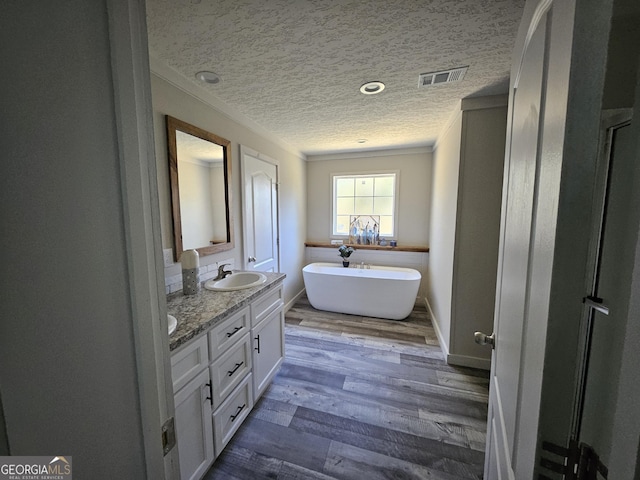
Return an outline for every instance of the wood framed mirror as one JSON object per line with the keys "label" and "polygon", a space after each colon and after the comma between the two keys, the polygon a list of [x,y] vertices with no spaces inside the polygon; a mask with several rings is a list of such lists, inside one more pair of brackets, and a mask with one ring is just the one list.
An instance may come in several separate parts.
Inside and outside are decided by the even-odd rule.
{"label": "wood framed mirror", "polygon": [[231,154],[230,141],[197,127],[167,115],[166,120],[173,227],[175,261],[179,263],[182,251],[196,249],[201,257],[234,248],[231,197]]}

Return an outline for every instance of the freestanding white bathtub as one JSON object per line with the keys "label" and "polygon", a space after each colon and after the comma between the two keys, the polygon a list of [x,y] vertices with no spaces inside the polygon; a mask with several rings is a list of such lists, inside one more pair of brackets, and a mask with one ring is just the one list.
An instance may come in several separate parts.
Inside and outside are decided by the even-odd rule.
{"label": "freestanding white bathtub", "polygon": [[414,306],[421,279],[421,275],[417,270],[397,267],[373,266],[366,268],[345,268],[339,263],[313,263],[303,267],[303,277],[308,299],[314,308],[321,310],[366,316],[398,320],[406,318],[411,312]]}

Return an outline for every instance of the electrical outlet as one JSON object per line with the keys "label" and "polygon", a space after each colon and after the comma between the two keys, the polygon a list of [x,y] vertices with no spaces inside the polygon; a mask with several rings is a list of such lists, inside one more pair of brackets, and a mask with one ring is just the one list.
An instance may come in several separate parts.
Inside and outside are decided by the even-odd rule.
{"label": "electrical outlet", "polygon": [[164,265],[164,267],[169,267],[173,265],[174,264],[173,257],[173,251],[170,247],[169,249],[163,249]]}

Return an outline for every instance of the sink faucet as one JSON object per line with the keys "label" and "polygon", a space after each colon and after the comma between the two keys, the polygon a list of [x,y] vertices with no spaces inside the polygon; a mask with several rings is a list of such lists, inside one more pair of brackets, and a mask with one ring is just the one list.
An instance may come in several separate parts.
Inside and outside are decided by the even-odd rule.
{"label": "sink faucet", "polygon": [[214,280],[218,280],[223,279],[227,276],[232,274],[232,271],[226,270],[224,270],[225,267],[229,265],[230,264],[223,264],[219,266],[218,267],[218,273],[217,277],[214,278]]}

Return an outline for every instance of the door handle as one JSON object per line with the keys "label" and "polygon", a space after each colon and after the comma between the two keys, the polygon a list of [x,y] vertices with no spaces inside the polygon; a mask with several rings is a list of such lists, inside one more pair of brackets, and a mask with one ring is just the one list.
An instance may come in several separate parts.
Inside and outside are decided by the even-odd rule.
{"label": "door handle", "polygon": [[475,343],[479,344],[480,345],[490,345],[492,349],[495,349],[495,333],[490,334],[492,335],[487,335],[481,332],[477,331],[474,334]]}
{"label": "door handle", "polygon": [[256,258],[252,256],[251,255],[248,259],[248,261],[249,263],[254,262],[256,262]]}
{"label": "door handle", "polygon": [[603,304],[603,299],[596,297],[592,296],[588,296],[583,298],[583,303],[587,306],[605,315],[609,315],[609,308]]}

